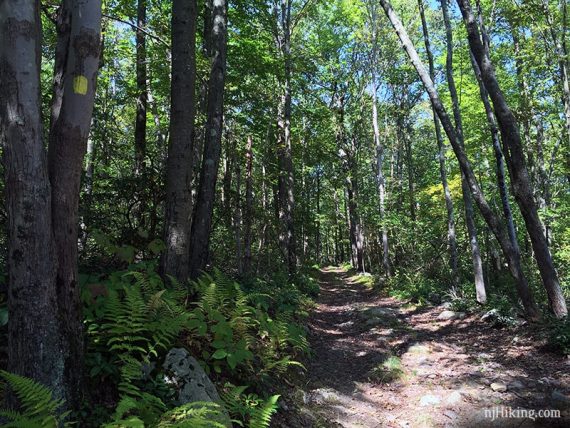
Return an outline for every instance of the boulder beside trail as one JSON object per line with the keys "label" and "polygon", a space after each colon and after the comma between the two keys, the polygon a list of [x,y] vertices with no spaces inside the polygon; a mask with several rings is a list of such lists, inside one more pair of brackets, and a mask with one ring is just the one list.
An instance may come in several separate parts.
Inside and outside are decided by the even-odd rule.
{"label": "boulder beside trail", "polygon": [[466,318],[465,317],[465,313],[459,312],[455,312],[451,310],[446,310],[442,312],[441,312],[437,319],[441,321],[447,321]]}
{"label": "boulder beside trail", "polygon": [[232,426],[229,416],[221,403],[220,397],[215,386],[209,378],[196,359],[189,354],[184,348],[173,348],[168,353],[163,364],[163,367],[166,373],[165,378],[166,383],[172,387],[177,391],[177,404],[182,405],[195,402],[211,402],[220,404],[222,411],[221,419],[216,421],[230,427]]}

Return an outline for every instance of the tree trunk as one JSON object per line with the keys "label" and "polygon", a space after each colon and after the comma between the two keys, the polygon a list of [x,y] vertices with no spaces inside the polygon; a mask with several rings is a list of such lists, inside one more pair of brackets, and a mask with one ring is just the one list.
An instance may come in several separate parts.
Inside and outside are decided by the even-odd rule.
{"label": "tree trunk", "polygon": [[376,150],[376,169],[379,198],[379,208],[382,225],[382,263],[385,276],[387,277],[391,276],[391,268],[389,254],[389,250],[388,229],[386,223],[386,211],[385,207],[386,191],[386,185],[383,171],[384,149],[380,136],[378,121],[376,85],[376,75],[373,71],[373,84],[372,107],[372,118],[374,135],[374,139]]}
{"label": "tree trunk", "polygon": [[244,251],[243,272],[246,277],[251,275],[252,257],[252,243],[253,239],[252,234],[253,208],[253,137],[249,135],[246,148],[246,189],[245,198],[244,221]]}
{"label": "tree trunk", "polygon": [[514,251],[520,255],[520,250],[508,194],[508,188],[506,183],[506,179],[504,163],[504,158],[501,146],[500,138],[495,116],[489,101],[487,92],[483,83],[478,65],[473,56],[471,54],[471,61],[479,87],[481,96],[485,109],[488,123],[491,134],[494,152],[496,160],[496,172],[497,184],[499,191],[504,216],[507,222],[507,229]]}
{"label": "tree trunk", "polygon": [[[524,71],[523,60],[521,50],[521,36],[518,29],[513,23],[508,20],[512,38],[515,58],[515,68],[517,85],[519,93],[519,101],[518,105],[519,115],[519,121],[522,127],[522,131],[524,143],[524,148],[528,157],[529,171],[532,176],[533,173],[533,165],[534,161],[532,157],[531,126],[532,109],[531,104],[531,96],[529,86]],[[482,36],[486,40],[486,34],[482,25],[483,19],[481,10],[478,10]],[[531,175],[531,183],[535,181]],[[523,35],[523,45],[526,41]],[[485,46],[487,51],[488,46]]]}
{"label": "tree trunk", "polygon": [[568,23],[567,0],[560,0],[560,8],[562,24],[560,34],[557,34],[556,29],[560,27],[554,21],[549,6],[548,1],[542,0],[547,25],[551,35],[552,40],[555,46],[558,65],[564,110],[566,135],[568,145],[570,138],[570,76],[567,43],[566,42],[566,36],[568,28]]}
{"label": "tree trunk", "polygon": [[193,175],[194,155],[193,147],[194,135],[196,63],[195,49],[197,5],[195,0],[173,0],[171,25],[172,29],[172,68],[170,138],[167,162],[165,221],[165,239],[166,249],[161,262],[163,275],[175,277],[179,282],[185,282],[189,275],[190,229],[192,213],[192,197],[191,188]]}
{"label": "tree trunk", "polygon": [[2,135],[5,188],[5,204],[8,217],[7,227],[8,249],[8,371],[31,378],[51,388],[55,396],[60,398],[65,395],[63,389],[65,356],[62,351],[57,313],[57,295],[55,287],[55,249],[52,231],[51,191],[48,174],[47,161],[42,136],[40,91],[41,23],[39,13],[39,1],[4,1],[0,3],[0,133]]}
{"label": "tree trunk", "polygon": [[[146,152],[146,123],[148,94],[147,87],[147,81],[146,36],[142,29],[146,28],[146,16],[147,0],[138,0],[137,5],[137,25],[135,41],[136,43],[136,85],[137,93],[136,110],[135,133],[135,176],[142,176],[144,167],[144,160]],[[141,194],[141,203],[143,202]]]}
{"label": "tree trunk", "polygon": [[281,109],[278,122],[279,130],[278,152],[279,172],[279,219],[281,226],[279,238],[282,249],[285,255],[288,271],[290,276],[295,274],[297,267],[296,244],[293,215],[294,205],[294,184],[291,137],[291,125],[292,105],[291,82],[292,63],[291,52],[291,0],[281,0],[280,21],[281,34],[278,43],[282,52],[284,64],[284,76],[283,93],[281,101]]}
{"label": "tree trunk", "polygon": [[408,185],[408,193],[410,214],[410,218],[412,222],[412,228],[415,227],[416,217],[416,203],[415,196],[414,171],[411,136],[406,132],[408,128],[406,125],[406,131],[404,131],[404,120],[402,120],[398,126],[397,124],[397,130],[404,145],[404,150],[407,173]]}
{"label": "tree trunk", "polygon": [[80,254],[84,251],[87,244],[88,234],[88,224],[91,220],[91,213],[93,198],[93,190],[94,170],[97,151],[95,145],[93,138],[88,138],[86,153],[85,157],[86,159],[86,164],[84,172],[83,193],[83,200],[81,204],[80,235],[79,243],[80,242],[79,252]]}
{"label": "tree trunk", "polygon": [[236,162],[237,150],[237,139],[233,138],[229,129],[225,129],[225,149],[222,154],[222,166],[223,174],[221,190],[221,201],[223,208],[223,216],[227,221],[228,226],[231,225],[232,211],[232,185],[234,169],[234,163]]}
{"label": "tree trunk", "polygon": [[[478,240],[472,200],[470,190],[464,174],[462,173],[461,177],[462,193],[464,202],[465,216],[471,250],[472,258],[473,270],[477,302],[481,304],[487,303],[483,267]],[[446,72],[450,94],[452,102],[456,133],[458,142],[464,150],[464,143],[462,121],[458,97],[453,74],[453,39],[448,10],[447,0],[441,0],[443,14],[446,33],[446,44],[447,48],[446,65]]]}
{"label": "tree trunk", "polygon": [[[436,111],[432,108],[436,138],[438,146],[438,155],[440,176],[442,184],[447,214],[447,226],[448,232],[447,234],[450,257],[449,261],[453,287],[459,286],[460,281],[456,235],[453,201],[447,178],[445,159],[446,148],[441,130],[441,126]],[[428,61],[430,78],[433,82],[435,78],[435,71],[433,55],[431,48],[430,38],[424,11],[423,0],[418,0],[419,7],[424,39]]]}
{"label": "tree trunk", "polygon": [[391,269],[389,253],[389,248],[388,229],[386,223],[386,211],[385,207],[386,191],[386,183],[383,170],[384,158],[384,147],[380,137],[380,131],[378,121],[377,93],[378,87],[377,77],[378,57],[377,10],[376,2],[368,3],[370,15],[370,21],[373,45],[371,66],[372,94],[372,122],[374,137],[374,143],[376,150],[376,175],[379,199],[379,209],[382,226],[382,264],[385,277],[391,276]]}
{"label": "tree trunk", "polygon": [[[536,154],[537,180],[539,189],[538,194],[538,208],[542,211],[548,211],[551,207],[550,184],[550,180],[545,168],[544,151],[544,128],[541,120],[539,119],[536,123],[537,127],[536,145]],[[551,237],[550,218],[549,220],[547,212],[543,221],[544,227],[544,232],[548,246],[550,245]]]}
{"label": "tree trunk", "polygon": [[482,215],[498,241],[508,261],[511,273],[516,283],[518,292],[524,306],[527,317],[531,319],[537,319],[539,315],[537,307],[520,264],[517,260],[503,224],[493,211],[486,200],[477,182],[465,152],[458,142],[455,130],[436,89],[429,75],[419,57],[403,25],[387,0],[379,0],[412,63],[419,75],[430,98],[432,104],[449,139],[462,171],[465,175],[474,199]]}
{"label": "tree trunk", "polygon": [[316,212],[317,216],[316,223],[316,234],[315,241],[316,259],[318,264],[320,265],[322,261],[322,245],[321,222],[321,171],[317,171],[316,180]]}
{"label": "tree trunk", "polygon": [[55,67],[57,75],[62,77],[58,89],[54,91],[49,139],[48,165],[52,195],[52,218],[57,260],[56,286],[58,298],[58,314],[60,323],[61,351],[65,356],[64,387],[67,404],[76,409],[81,403],[81,389],[84,349],[83,324],[78,276],[78,233],[79,219],[78,214],[81,177],[92,118],[100,54],[101,16],[101,0],[70,0],[63,3],[62,14],[69,13],[70,23],[58,29],[59,42],[56,52]]}
{"label": "tree trunk", "polygon": [[236,260],[238,277],[243,277],[244,273],[243,261],[244,261],[243,243],[242,234],[242,212],[241,189],[241,166],[238,161],[236,163],[235,171],[236,177],[235,204],[233,216],[233,223],[235,236],[236,250]]}
{"label": "tree trunk", "polygon": [[514,195],[523,216],[545,289],[548,296],[550,308],[557,318],[567,316],[567,309],[565,299],[561,289],[557,275],[538,214],[533,192],[525,162],[519,131],[515,117],[506,102],[495,75],[494,69],[482,43],[478,27],[469,0],[458,0],[467,31],[470,48],[480,68],[482,79],[494,106],[505,149]]}
{"label": "tree trunk", "polygon": [[216,185],[221,151],[221,143],[223,127],[224,90],[226,71],[227,34],[227,0],[213,0],[212,20],[213,24],[211,35],[213,57],[212,62],[208,88],[208,98],[207,117],[202,165],[200,177],[200,182],[192,224],[190,254],[190,277],[196,279],[207,266]]}

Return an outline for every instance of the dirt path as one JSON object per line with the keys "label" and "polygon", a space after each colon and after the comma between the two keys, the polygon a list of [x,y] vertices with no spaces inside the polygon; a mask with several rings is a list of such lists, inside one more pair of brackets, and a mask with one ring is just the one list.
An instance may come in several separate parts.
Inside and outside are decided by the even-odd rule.
{"label": "dirt path", "polygon": [[[304,411],[313,417],[310,426],[367,427],[470,427],[505,426],[512,427],[570,427],[569,399],[570,385],[570,360],[538,350],[536,339],[529,337],[529,326],[505,329],[494,328],[475,316],[441,322],[437,318],[446,308],[434,307],[417,309],[389,297],[382,297],[358,283],[358,279],[339,269],[328,268],[322,271],[321,284],[322,290],[317,307],[310,319],[310,341],[315,354],[308,366],[304,397]],[[488,412],[492,409],[508,417],[509,407],[513,409],[562,409],[562,419],[500,418],[493,421]]]}

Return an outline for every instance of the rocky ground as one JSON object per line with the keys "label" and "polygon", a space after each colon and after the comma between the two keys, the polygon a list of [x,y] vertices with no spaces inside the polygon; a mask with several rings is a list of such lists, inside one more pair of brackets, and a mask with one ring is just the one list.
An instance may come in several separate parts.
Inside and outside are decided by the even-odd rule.
{"label": "rocky ground", "polygon": [[[284,426],[330,427],[570,427],[570,359],[545,351],[543,340],[535,327],[521,324],[517,327],[499,328],[478,316],[455,313],[445,306],[417,308],[370,290],[359,283],[358,278],[338,269],[329,268],[322,272],[321,283],[322,292],[317,307],[310,320],[310,340],[315,356],[309,361],[302,392],[297,391],[297,401],[303,402],[297,416],[277,424]],[[539,418],[531,413],[543,409],[560,410],[560,418]]]}

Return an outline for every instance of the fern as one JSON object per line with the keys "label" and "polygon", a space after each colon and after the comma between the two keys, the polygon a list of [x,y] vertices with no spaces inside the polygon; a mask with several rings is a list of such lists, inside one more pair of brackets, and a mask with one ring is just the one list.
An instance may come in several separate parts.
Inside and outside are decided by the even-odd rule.
{"label": "fern", "polygon": [[[52,393],[48,388],[28,378],[17,375],[4,371],[0,371],[0,377],[4,379],[9,388],[15,395],[19,402],[20,410],[0,410],[0,418],[5,418],[9,421],[3,425],[4,427],[15,428],[48,428],[60,426],[69,414],[69,412],[60,413],[60,409],[64,403],[62,400],[57,400],[53,398]],[[68,422],[63,426],[69,426]]]}
{"label": "fern", "polygon": [[218,404],[206,402],[194,402],[176,408],[164,414],[158,423],[157,428],[225,428],[229,425],[226,422],[227,417],[224,413],[222,407]]}
{"label": "fern", "polygon": [[273,395],[266,400],[262,405],[257,408],[253,410],[249,424],[249,428],[269,428],[272,416],[276,412],[278,407],[277,402],[280,396],[278,395]]}
{"label": "fern", "polygon": [[263,400],[255,394],[245,394],[246,386],[234,386],[230,384],[226,384],[225,389],[220,393],[221,398],[231,415],[242,420],[247,421],[247,428],[268,428],[273,414],[277,411],[277,402],[280,396],[274,395],[265,400]]}
{"label": "fern", "polygon": [[147,426],[152,426],[167,409],[162,399],[152,393],[152,382],[143,379],[143,368],[151,366],[152,362],[173,346],[182,332],[190,327],[190,317],[182,303],[188,296],[178,284],[173,284],[172,288],[165,289],[162,281],[156,273],[145,271],[132,271],[115,278],[105,303],[103,316],[100,325],[91,326],[90,334],[102,337],[111,353],[113,363],[118,369],[119,376],[117,387],[121,398],[114,415],[114,422],[108,427],[139,426],[141,422]]}

